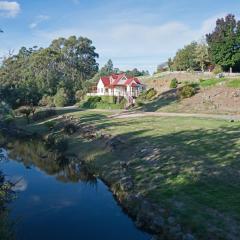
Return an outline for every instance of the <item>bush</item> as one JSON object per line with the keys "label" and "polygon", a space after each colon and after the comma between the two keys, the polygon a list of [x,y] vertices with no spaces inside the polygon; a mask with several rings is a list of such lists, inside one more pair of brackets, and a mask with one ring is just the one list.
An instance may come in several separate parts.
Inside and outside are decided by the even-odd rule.
{"label": "bush", "polygon": [[45,123],[45,125],[47,128],[51,130],[52,129],[53,129],[56,124],[57,123],[53,121],[49,121]]}
{"label": "bush", "polygon": [[178,82],[176,78],[172,79],[170,84],[170,88],[177,88],[178,84]]}
{"label": "bush", "polygon": [[221,66],[217,65],[216,65],[213,71],[213,73],[217,75],[218,74],[223,72],[223,70]]}
{"label": "bush", "polygon": [[180,91],[180,97],[184,99],[184,98],[188,98],[193,96],[194,94],[195,96],[196,91],[194,87],[190,85],[186,85],[182,87]]}
{"label": "bush", "polygon": [[57,114],[56,110],[52,109],[46,109],[48,110],[43,110],[35,113],[32,118],[34,120],[32,121],[37,121],[44,120],[48,118]]}
{"label": "bush", "polygon": [[64,88],[60,88],[54,97],[54,104],[58,107],[63,107],[67,105],[68,101],[68,97],[66,93]]}
{"label": "bush", "polygon": [[155,97],[157,93],[157,92],[154,88],[150,88],[152,89],[149,89],[141,94],[138,98],[142,100],[152,100],[154,96]]}
{"label": "bush", "polygon": [[145,106],[144,105],[144,103],[140,100],[136,100],[136,106],[139,107]]}
{"label": "bush", "polygon": [[80,107],[85,108],[93,109],[97,107],[97,103],[101,102],[101,97],[96,96],[92,97],[94,96],[87,97],[87,100],[80,105]]}
{"label": "bush", "polygon": [[101,99],[101,101],[106,103],[115,104],[117,101],[117,97],[115,96],[102,96]]}
{"label": "bush", "polygon": [[64,126],[64,132],[69,135],[71,135],[75,133],[76,131],[77,130],[75,125],[71,123],[70,123]]}
{"label": "bush", "polygon": [[75,94],[75,98],[76,102],[79,102],[83,100],[85,95],[85,91],[82,90],[78,90]]}
{"label": "bush", "polygon": [[55,106],[54,102],[54,98],[50,96],[44,95],[40,101],[39,102],[39,106],[43,106],[46,107],[46,106],[50,107],[54,107]]}
{"label": "bush", "polygon": [[58,151],[61,152],[65,152],[68,148],[68,142],[67,138],[55,138],[54,144],[54,148]]}

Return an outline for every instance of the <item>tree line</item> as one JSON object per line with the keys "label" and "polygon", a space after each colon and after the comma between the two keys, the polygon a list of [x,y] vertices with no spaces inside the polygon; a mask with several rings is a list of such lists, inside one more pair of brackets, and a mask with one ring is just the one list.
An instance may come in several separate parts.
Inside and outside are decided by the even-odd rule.
{"label": "tree line", "polygon": [[240,72],[240,21],[237,21],[234,15],[229,14],[224,18],[217,19],[215,29],[210,33],[206,35],[204,39],[200,42],[192,42],[181,49],[177,51],[176,55],[173,59],[169,58],[168,63],[169,70],[174,71],[204,71],[214,69],[212,68],[220,69],[220,71],[229,71]]}
{"label": "tree line", "polygon": [[68,39],[62,38],[57,39],[52,42],[48,48],[41,48],[35,47],[27,49],[23,46],[16,55],[11,55],[4,59],[0,69],[0,99],[8,102],[14,108],[24,105],[37,105],[44,96],[56,96],[56,98],[60,95],[68,101],[73,103],[76,91],[83,88],[86,81],[94,76],[98,71],[98,64],[96,60],[98,56],[93,45],[91,40],[87,38],[71,36]]}

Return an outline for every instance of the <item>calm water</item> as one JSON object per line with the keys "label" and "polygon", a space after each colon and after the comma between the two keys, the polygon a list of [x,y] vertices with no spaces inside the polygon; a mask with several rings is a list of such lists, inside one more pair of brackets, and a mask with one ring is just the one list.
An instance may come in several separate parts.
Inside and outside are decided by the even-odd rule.
{"label": "calm water", "polygon": [[[80,170],[78,165],[72,163],[64,164],[57,163],[48,159],[37,159],[31,160],[29,155],[27,159],[9,160],[1,163],[1,168],[8,178],[17,183],[15,189],[17,192],[17,198],[10,206],[11,217],[15,222],[16,235],[18,240],[52,240],[56,239],[61,240],[73,240],[77,239],[86,240],[146,240],[151,238],[149,235],[137,229],[132,221],[121,209],[117,204],[108,188],[99,180],[95,179],[85,172]],[[45,166],[42,170],[40,166]]]}

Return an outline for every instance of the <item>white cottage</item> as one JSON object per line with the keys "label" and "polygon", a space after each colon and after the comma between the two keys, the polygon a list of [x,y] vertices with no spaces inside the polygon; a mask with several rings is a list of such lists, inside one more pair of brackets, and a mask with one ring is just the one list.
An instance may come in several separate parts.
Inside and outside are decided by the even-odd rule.
{"label": "white cottage", "polygon": [[113,75],[101,77],[97,85],[97,91],[98,92],[93,95],[103,96],[105,95],[114,96],[135,97],[136,97],[144,90],[144,86],[137,77],[129,77],[125,74],[111,74]]}

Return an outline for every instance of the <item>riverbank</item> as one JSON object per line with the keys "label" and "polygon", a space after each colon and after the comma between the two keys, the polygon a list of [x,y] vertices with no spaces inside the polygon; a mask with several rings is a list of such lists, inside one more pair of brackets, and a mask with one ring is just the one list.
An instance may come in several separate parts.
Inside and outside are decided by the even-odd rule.
{"label": "riverbank", "polygon": [[[237,201],[240,190],[238,176],[240,167],[238,162],[240,146],[239,139],[239,123],[213,119],[203,119],[184,117],[161,117],[149,116],[142,118],[137,117],[131,118],[109,118],[113,112],[87,111],[77,111],[27,125],[22,121],[17,125],[35,134],[39,134],[45,137],[51,134],[67,137],[68,145],[66,155],[75,157],[87,163],[90,168],[102,179],[108,184],[123,206],[136,221],[138,226],[150,230],[165,239],[239,239],[239,225],[240,207]],[[77,128],[69,135],[64,132],[64,126],[74,124]]]}

